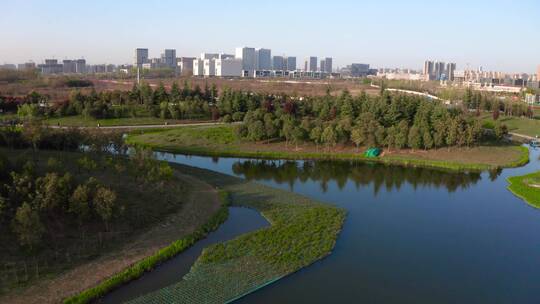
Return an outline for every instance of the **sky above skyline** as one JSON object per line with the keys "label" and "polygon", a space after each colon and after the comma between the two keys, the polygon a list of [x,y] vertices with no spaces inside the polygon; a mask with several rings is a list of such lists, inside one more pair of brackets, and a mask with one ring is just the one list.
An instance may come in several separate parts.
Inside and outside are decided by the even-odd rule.
{"label": "sky above skyline", "polygon": [[537,33],[540,28],[540,2],[536,0],[525,0],[514,2],[495,0],[464,1],[458,0],[444,2],[412,0],[406,1],[389,0],[385,1],[303,1],[226,1],[152,1],[96,0],[92,1],[28,0],[14,1],[0,0],[0,63],[20,63],[30,60],[40,63],[46,58],[85,58],[89,64],[106,63],[132,63],[135,47],[150,48],[150,57],[158,57],[164,48],[175,48],[178,56],[196,56],[203,51],[233,53],[236,46],[264,47],[272,49],[272,55],[284,55],[297,56],[298,67],[306,56],[333,57],[335,67],[353,63],[368,63],[375,67],[403,67],[420,69],[426,59],[456,62],[459,69],[482,66],[486,70],[499,70],[509,72],[534,72],[540,63],[540,40]]}

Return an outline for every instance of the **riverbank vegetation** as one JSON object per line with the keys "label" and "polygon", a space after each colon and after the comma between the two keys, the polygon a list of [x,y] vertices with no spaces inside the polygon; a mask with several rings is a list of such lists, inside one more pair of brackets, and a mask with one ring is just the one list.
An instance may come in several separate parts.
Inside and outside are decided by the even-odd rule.
{"label": "riverbank vegetation", "polygon": [[[6,249],[0,252],[0,302],[43,303],[55,303],[67,296],[93,286],[98,282],[149,256],[154,257],[144,260],[144,270],[190,244],[184,242],[154,256],[157,250],[180,238],[194,234],[196,229],[210,229],[205,225],[219,207],[213,188],[195,179],[184,176],[164,162],[157,161],[150,150],[133,150],[128,154],[120,133],[100,130],[54,129],[27,123],[24,127],[0,127],[0,145],[8,148],[0,148],[0,218],[0,246]],[[216,222],[211,220],[209,225],[216,227]]]}
{"label": "riverbank vegetation", "polygon": [[[3,232],[0,241],[2,247],[0,272],[1,292],[25,285],[41,278],[53,275],[117,247],[132,236],[134,232],[154,224],[181,206],[181,198],[187,191],[186,187],[174,179],[171,168],[167,165],[153,160],[148,152],[137,152],[130,160],[105,155],[69,152],[17,150],[0,149],[0,227]],[[151,200],[154,205],[145,204]]]}
{"label": "riverbank vegetation", "polygon": [[232,205],[253,208],[261,212],[264,217],[269,220],[272,226],[239,237],[233,240],[206,248],[196,262],[189,273],[178,283],[136,299],[132,303],[166,302],[183,303],[225,303],[236,299],[313,263],[331,253],[345,218],[345,211],[326,204],[319,203],[295,194],[244,181],[236,178],[205,170],[183,166],[183,170],[231,193],[230,197]]}
{"label": "riverbank vegetation", "polygon": [[536,172],[522,176],[510,177],[508,180],[510,184],[508,188],[511,192],[525,201],[533,207],[540,208],[540,172]]}
{"label": "riverbank vegetation", "polygon": [[385,151],[381,157],[374,159],[368,159],[363,156],[363,150],[351,145],[336,144],[334,147],[322,148],[315,144],[309,143],[294,145],[283,142],[268,141],[252,142],[238,137],[235,132],[235,126],[225,125],[226,126],[203,127],[190,127],[167,130],[156,130],[134,131],[130,134],[127,140],[129,144],[142,146],[162,151],[200,155],[279,159],[309,159],[350,160],[369,161],[400,165],[443,168],[454,170],[487,170],[505,167],[514,167],[523,165],[528,162],[528,148],[510,144],[486,145],[471,147],[455,147],[425,150],[414,150],[406,149]]}

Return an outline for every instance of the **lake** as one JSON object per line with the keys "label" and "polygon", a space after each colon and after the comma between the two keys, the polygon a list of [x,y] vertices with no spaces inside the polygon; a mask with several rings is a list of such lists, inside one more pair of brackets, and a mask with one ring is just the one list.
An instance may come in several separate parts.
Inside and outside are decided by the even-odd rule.
{"label": "lake", "polygon": [[334,251],[330,256],[298,272],[241,299],[238,303],[538,303],[540,299],[537,288],[540,277],[540,210],[531,207],[508,191],[506,177],[540,170],[539,151],[531,151],[531,164],[521,168],[479,173],[459,173],[428,169],[347,162],[312,161],[280,161],[201,157],[158,153],[159,158],[240,177],[301,194],[346,209],[348,214]]}

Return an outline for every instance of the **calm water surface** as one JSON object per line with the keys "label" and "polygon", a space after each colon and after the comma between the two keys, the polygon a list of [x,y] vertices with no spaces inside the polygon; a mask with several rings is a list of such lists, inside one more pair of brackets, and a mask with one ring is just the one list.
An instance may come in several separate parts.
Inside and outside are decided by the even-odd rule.
{"label": "calm water surface", "polygon": [[199,256],[204,248],[212,244],[226,241],[246,233],[269,226],[269,223],[257,212],[251,209],[236,207],[229,207],[229,218],[215,231],[211,233],[204,239],[198,242],[193,246],[179,255],[156,268],[139,279],[121,287],[108,294],[95,303],[119,303],[130,300],[145,294],[165,287],[180,281],[184,275],[188,273],[191,267]]}
{"label": "calm water surface", "polygon": [[333,253],[328,258],[241,299],[239,303],[540,303],[540,211],[529,206],[506,190],[506,177],[540,170],[539,151],[531,151],[531,164],[526,167],[495,172],[475,173],[452,173],[434,170],[393,167],[344,162],[282,161],[268,161],[226,158],[193,157],[168,154],[159,154],[162,159],[208,169],[245,178],[271,186],[296,192],[347,209],[348,216]]}

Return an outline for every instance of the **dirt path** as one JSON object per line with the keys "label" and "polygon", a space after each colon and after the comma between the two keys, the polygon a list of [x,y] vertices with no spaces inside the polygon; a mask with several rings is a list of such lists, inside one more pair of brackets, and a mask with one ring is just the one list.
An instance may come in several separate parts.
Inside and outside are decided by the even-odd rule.
{"label": "dirt path", "polygon": [[154,253],[159,249],[168,245],[172,242],[194,231],[208,220],[220,208],[220,201],[216,190],[208,184],[188,175],[180,173],[177,169],[175,175],[183,182],[189,184],[190,193],[178,212],[170,216],[119,250],[108,253],[94,261],[84,264],[62,274],[53,279],[43,280],[25,289],[0,297],[0,303],[19,303],[23,304],[40,303],[59,303],[65,298],[95,285],[99,282],[124,269],[130,265]]}

